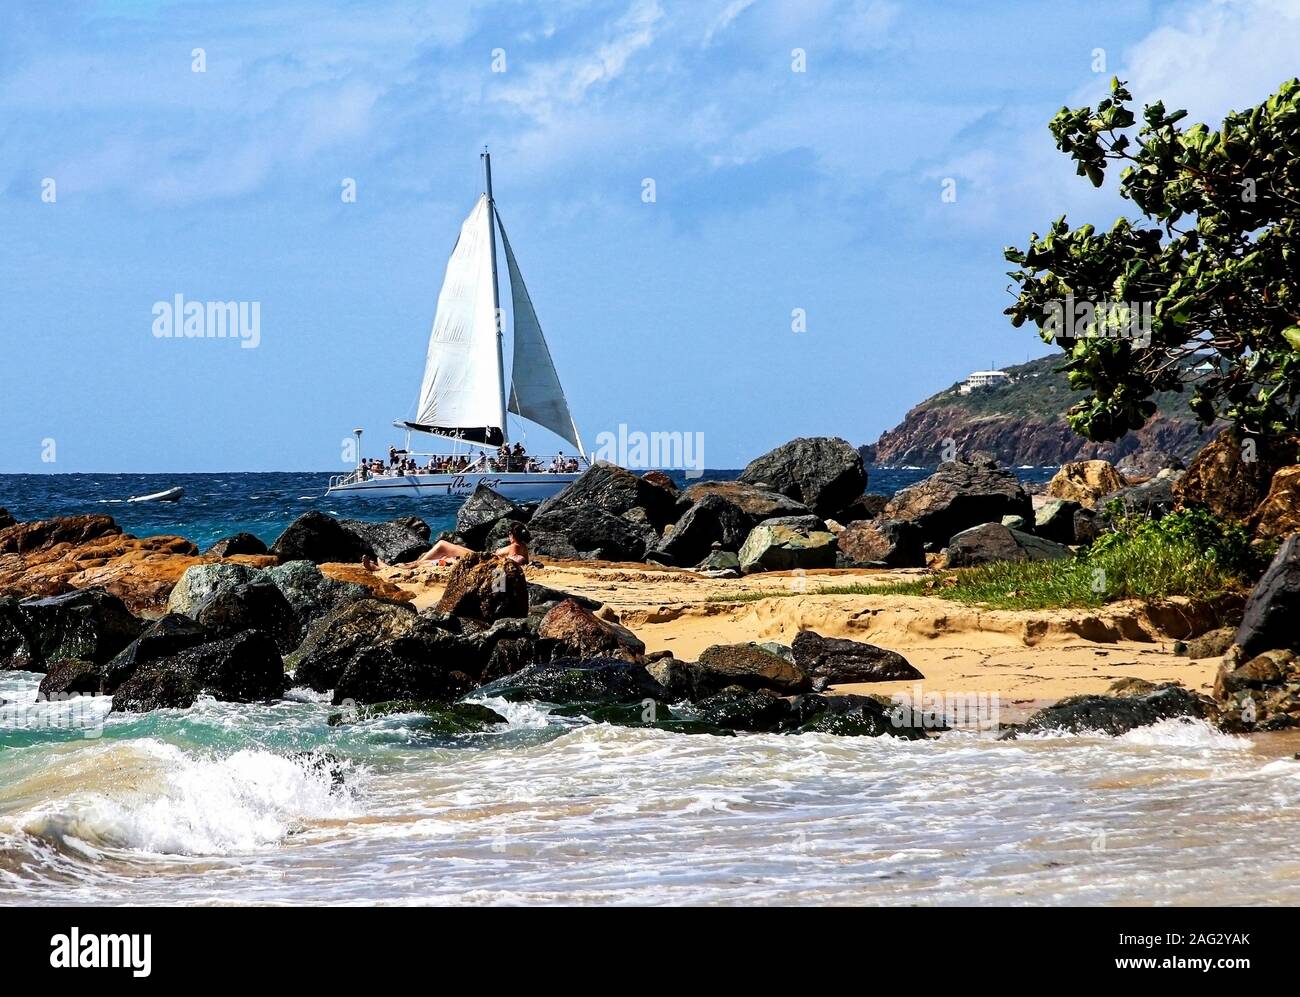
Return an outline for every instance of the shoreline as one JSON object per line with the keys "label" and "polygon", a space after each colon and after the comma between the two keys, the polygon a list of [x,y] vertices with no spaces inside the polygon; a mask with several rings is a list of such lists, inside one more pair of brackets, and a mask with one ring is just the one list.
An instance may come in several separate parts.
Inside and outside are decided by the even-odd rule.
{"label": "shoreline", "polygon": [[[925,679],[837,685],[828,690],[837,694],[884,695],[913,692],[996,693],[1016,718],[1069,696],[1104,693],[1117,679],[1136,678],[1154,683],[1177,682],[1194,692],[1210,693],[1221,658],[1190,659],[1172,653],[1177,636],[1161,633],[1147,606],[1135,600],[1090,610],[988,610],[930,596],[818,594],[818,585],[845,584],[883,585],[925,576],[921,569],[821,569],[802,573],[772,572],[732,579],[710,579],[686,569],[589,561],[555,561],[527,569],[528,580],[605,603],[598,616],[631,629],[645,644],[647,652],[669,651],[678,658],[694,660],[708,645],[772,641],[789,644],[800,630],[877,644],[903,654],[925,675]],[[417,610],[436,605],[451,569],[403,565],[380,569],[377,576],[410,595]],[[804,585],[807,591],[750,600],[746,596],[793,584]],[[1128,636],[1104,640],[1116,632]]]}

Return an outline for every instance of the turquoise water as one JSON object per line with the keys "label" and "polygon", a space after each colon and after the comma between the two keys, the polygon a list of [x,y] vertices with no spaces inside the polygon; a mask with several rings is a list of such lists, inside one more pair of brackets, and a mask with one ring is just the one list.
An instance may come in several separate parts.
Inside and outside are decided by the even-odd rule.
{"label": "turquoise water", "polygon": [[[36,733],[60,704],[31,705],[39,675],[12,672],[0,678],[0,694],[17,702],[0,710],[0,903],[658,904],[663,903],[1093,904],[1300,903],[1300,765],[1290,757],[1295,745],[1231,738],[1199,723],[1169,722],[1119,738],[1060,736],[999,743],[956,733],[928,742],[821,735],[712,737],[628,729],[551,716],[541,707],[490,702],[509,722],[483,734],[454,738],[432,736],[413,714],[330,727],[330,706],[307,694],[273,706],[240,706],[203,700],[191,710],[106,718],[102,729]],[[108,700],[97,699],[81,720],[103,717]]]}

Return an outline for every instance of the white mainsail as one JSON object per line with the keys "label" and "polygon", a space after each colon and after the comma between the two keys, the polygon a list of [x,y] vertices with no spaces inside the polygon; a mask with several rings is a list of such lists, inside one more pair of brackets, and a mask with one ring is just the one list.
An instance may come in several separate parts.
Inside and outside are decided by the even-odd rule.
{"label": "white mainsail", "polygon": [[431,333],[416,419],[406,426],[428,432],[496,445],[504,440],[501,363],[493,256],[492,206],[484,193],[466,219],[448,262]]}
{"label": "white mainsail", "polygon": [[497,214],[497,222],[505,251],[511,289],[513,320],[513,356],[509,411],[544,427],[582,451],[582,445],[546,341],[503,224]]}

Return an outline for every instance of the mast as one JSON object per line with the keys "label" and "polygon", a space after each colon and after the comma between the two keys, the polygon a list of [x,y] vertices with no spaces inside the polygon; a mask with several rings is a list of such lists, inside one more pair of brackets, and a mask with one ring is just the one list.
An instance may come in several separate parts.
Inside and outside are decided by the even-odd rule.
{"label": "mast", "polygon": [[500,304],[496,252],[496,224],[491,175],[490,156],[485,145],[481,158],[483,160],[485,175],[485,192],[488,204],[488,232],[494,313],[493,314],[497,340],[496,358],[499,388],[500,410],[500,423],[504,445],[508,440],[503,354],[503,325]]}

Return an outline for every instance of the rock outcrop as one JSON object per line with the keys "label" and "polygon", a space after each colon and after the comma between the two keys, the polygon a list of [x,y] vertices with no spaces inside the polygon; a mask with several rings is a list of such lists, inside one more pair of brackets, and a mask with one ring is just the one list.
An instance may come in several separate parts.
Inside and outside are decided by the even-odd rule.
{"label": "rock outcrop", "polygon": [[745,573],[835,567],[836,537],[828,531],[809,528],[809,524],[781,519],[774,519],[760,523],[751,530],[738,553],[740,568]]}
{"label": "rock outcrop", "polygon": [[1049,497],[1077,502],[1082,507],[1095,510],[1103,498],[1125,487],[1129,484],[1107,460],[1088,460],[1068,463],[1062,466],[1048,483],[1046,493]]}
{"label": "rock outcrop", "polygon": [[472,553],[457,560],[447,580],[444,592],[437,605],[439,612],[486,622],[491,622],[508,617],[524,617],[528,615],[528,597],[527,582],[522,568],[516,563],[487,554]]}
{"label": "rock outcrop", "polygon": [[1275,473],[1284,467],[1297,464],[1297,446],[1293,440],[1278,441],[1268,445],[1261,441],[1250,439],[1239,440],[1230,432],[1224,432],[1197,454],[1173,488],[1180,505],[1205,508],[1225,519],[1247,523],[1267,497]]}
{"label": "rock outcrop", "polygon": [[1247,600],[1236,641],[1247,655],[1256,655],[1265,651],[1285,648],[1300,649],[1300,582],[1300,534],[1291,537],[1283,544]]}
{"label": "rock outcrop", "polygon": [[1017,530],[1010,529],[998,523],[986,523],[954,535],[948,543],[946,561],[948,568],[969,567],[1000,562],[1054,560],[1070,557],[1070,550],[1061,544]]}
{"label": "rock outcrop", "polygon": [[1031,502],[1015,475],[1001,468],[991,459],[975,457],[945,462],[930,477],[897,493],[885,508],[886,518],[909,520],[919,525],[927,545],[944,546],[955,533],[983,523],[1000,522],[1003,516],[1018,515],[1028,520],[1032,518]]}
{"label": "rock outcrop", "polygon": [[831,685],[902,680],[922,680],[925,676],[897,652],[866,643],[837,638],[825,638],[807,629],[797,635],[791,647],[796,667],[812,680],[813,688],[821,689]]}
{"label": "rock outcrop", "polygon": [[778,447],[749,463],[739,477],[740,482],[766,487],[806,505],[821,517],[830,516],[847,507],[864,494],[868,479],[861,456],[846,440],[832,437],[797,438]]}

